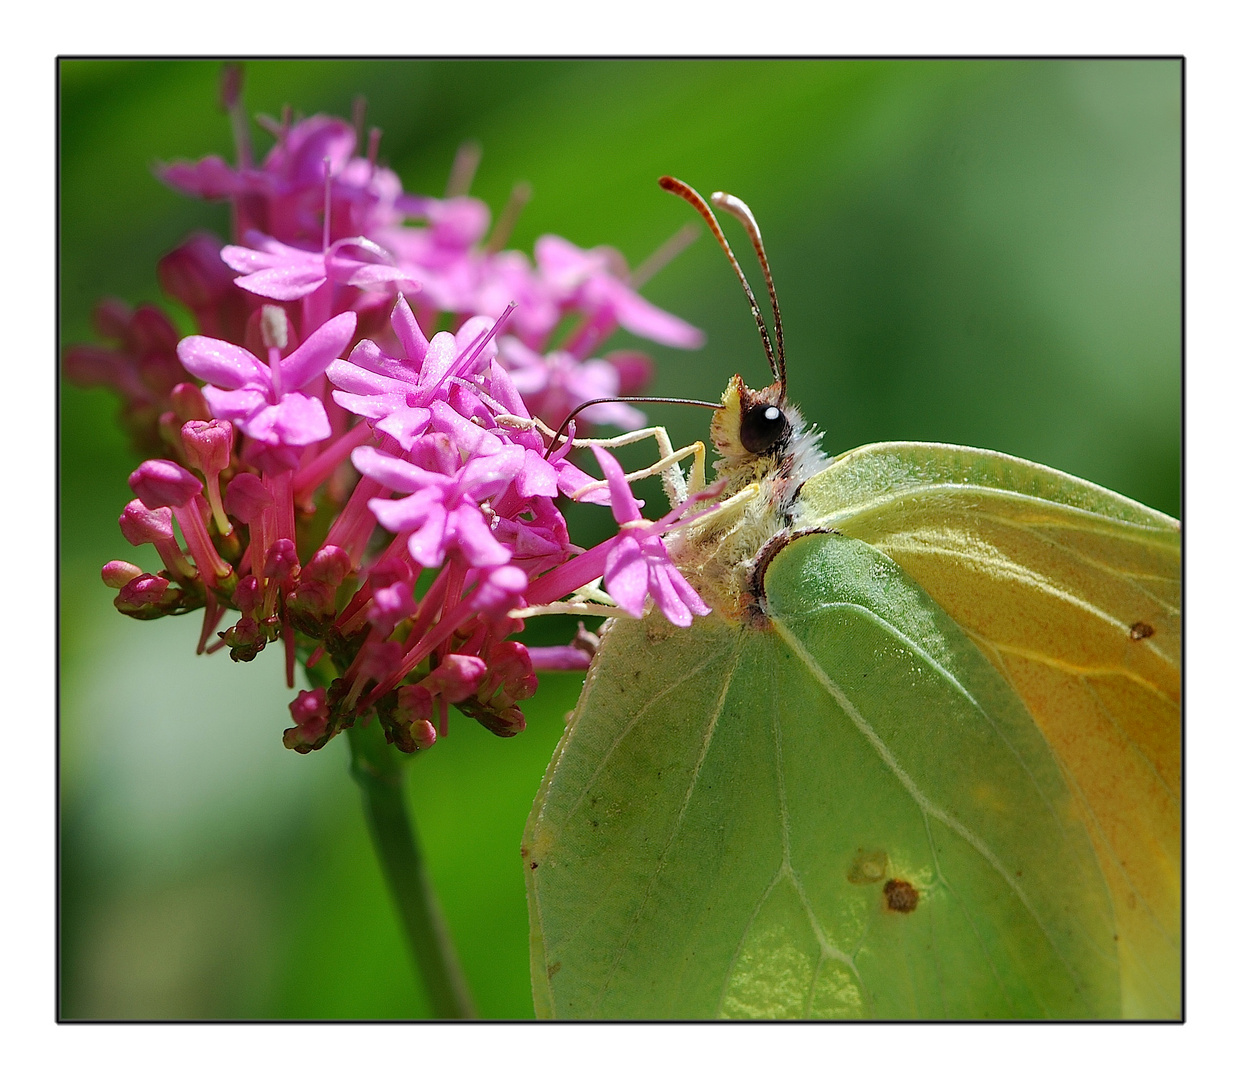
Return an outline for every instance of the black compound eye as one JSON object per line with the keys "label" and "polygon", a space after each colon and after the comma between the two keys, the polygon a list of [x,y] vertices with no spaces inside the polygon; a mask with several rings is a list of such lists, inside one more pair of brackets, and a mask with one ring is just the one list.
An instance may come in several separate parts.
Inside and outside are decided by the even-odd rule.
{"label": "black compound eye", "polygon": [[741,443],[746,450],[754,454],[764,454],[785,438],[789,430],[789,423],[783,412],[777,406],[759,404],[745,411],[741,420],[740,431]]}

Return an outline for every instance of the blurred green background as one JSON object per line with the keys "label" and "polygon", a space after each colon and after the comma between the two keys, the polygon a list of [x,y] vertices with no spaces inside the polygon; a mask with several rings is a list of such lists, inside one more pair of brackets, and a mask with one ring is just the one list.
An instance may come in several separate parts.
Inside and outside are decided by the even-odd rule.
{"label": "blurred green background", "polygon": [[[922,439],[987,446],[1068,470],[1179,517],[1181,424],[1181,66],[1175,61],[853,61],[333,62],[273,61],[245,65],[250,111],[350,114],[354,95],[365,94],[385,157],[412,191],[441,194],[457,145],[475,137],[485,150],[473,191],[498,209],[518,179],[535,190],[510,244],[528,251],[537,235],[554,231],[583,246],[613,244],[635,265],[694,214],[654,183],[667,171],[707,192],[725,188],[748,201],[764,230],[786,322],[790,391],[834,452],[881,439]],[[108,558],[134,556],[115,525],[136,460],[113,424],[116,405],[107,392],[61,387],[61,993],[65,1017],[421,1017],[426,1011],[368,843],[342,739],[305,758],[281,748],[288,698],[275,649],[248,666],[193,654],[198,618],[140,624],[117,615],[97,570]],[[219,65],[209,62],[60,62],[60,280],[62,345],[90,339],[89,309],[100,295],[158,301],[154,263],[193,227],[227,231],[227,209],[184,200],[153,179],[154,161],[232,153],[227,119],[216,108]],[[411,765],[412,800],[432,873],[483,1016],[531,1016],[526,910],[518,845],[525,817],[581,679],[545,677],[522,736],[502,741],[458,715],[447,738]],[[658,393],[714,398],[735,370],[756,386],[768,380],[757,335],[731,270],[705,235],[643,290],[649,298],[707,331],[708,345],[694,354],[655,348]],[[706,417],[697,410],[651,407],[680,443],[705,436]],[[606,517],[572,522],[578,536],[602,535]]]}

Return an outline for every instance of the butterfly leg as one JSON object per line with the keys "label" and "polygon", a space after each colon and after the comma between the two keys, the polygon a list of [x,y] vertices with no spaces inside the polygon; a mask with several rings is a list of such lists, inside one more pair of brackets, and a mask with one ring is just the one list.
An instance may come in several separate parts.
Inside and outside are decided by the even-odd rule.
{"label": "butterfly leg", "polygon": [[[626,479],[629,483],[656,475],[660,476],[670,506],[676,506],[705,487],[705,445],[699,441],[674,451],[666,430],[660,426],[630,432],[610,439],[589,439],[575,440],[575,445],[609,448],[633,444],[647,438],[655,438],[661,458],[649,467],[626,474]],[[692,456],[693,460],[688,483],[677,463]],[[574,492],[574,497],[607,485],[603,480]]]}
{"label": "butterfly leg", "polygon": [[[666,429],[661,426],[650,426],[609,438],[585,438],[573,440],[573,446],[597,446],[607,449],[630,445],[653,438],[660,454],[660,459],[647,468],[625,474],[629,483],[659,474],[671,506],[676,506],[705,487],[705,446],[700,440],[675,451]],[[525,429],[537,429],[552,438],[557,434],[540,421],[507,415],[496,416],[497,424]],[[574,498],[606,486],[606,481],[598,481],[573,492]],[[688,483],[677,463],[692,455],[693,459]]]}

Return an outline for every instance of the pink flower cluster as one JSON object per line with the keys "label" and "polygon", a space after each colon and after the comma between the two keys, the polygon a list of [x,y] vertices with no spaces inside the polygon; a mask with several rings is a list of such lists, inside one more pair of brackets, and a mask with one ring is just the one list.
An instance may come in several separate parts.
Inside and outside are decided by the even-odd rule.
{"label": "pink flower cluster", "polygon": [[[83,385],[110,385],[123,396],[125,422],[146,459],[129,477],[134,496],[119,519],[128,542],[153,545],[164,567],[157,575],[118,559],[102,569],[119,611],[141,620],[204,609],[199,652],[226,647],[241,662],[280,639],[290,687],[299,659],[320,687],[297,694],[284,745],[308,753],[363,716],[376,715],[390,741],[406,752],[430,746],[446,729],[448,704],[504,736],[525,728],[520,705],[536,688],[535,666],[585,667],[589,654],[576,648],[529,649],[512,638],[524,625],[514,612],[558,601],[600,577],[620,609],[639,616],[649,599],[680,626],[708,610],[671,563],[661,537],[686,519],[684,505],[656,522],[645,521],[615,458],[595,447],[605,486],[573,464],[568,440],[555,445],[546,432],[583,401],[631,392],[649,375],[649,361],[637,354],[593,355],[617,326],[667,345],[697,346],[700,333],[637,295],[616,252],[582,250],[556,236],[540,238],[532,261],[491,233],[488,207],[460,191],[442,199],[405,194],[396,175],[377,162],[378,133],[372,130],[364,156],[353,125],[327,116],[271,124],[276,143],[261,164],[253,164],[239,101],[231,101],[240,145],[236,168],[215,157],[163,167],[162,179],[181,192],[231,203],[236,244],[197,233],[159,263],[161,285],[191,310],[201,332],[181,339],[158,308],[101,303],[96,325],[116,347],[76,346],[66,353],[66,377]],[[587,552],[572,543],[556,499],[568,497],[612,506],[619,534]],[[586,420],[631,428],[643,419],[629,405],[614,403],[585,410]]]}

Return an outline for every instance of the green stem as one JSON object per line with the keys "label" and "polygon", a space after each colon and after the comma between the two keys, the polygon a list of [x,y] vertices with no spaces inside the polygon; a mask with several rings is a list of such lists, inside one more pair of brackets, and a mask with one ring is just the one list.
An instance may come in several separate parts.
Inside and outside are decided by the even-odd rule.
{"label": "green stem", "polygon": [[396,751],[386,743],[377,723],[373,721],[366,727],[355,725],[348,732],[352,753],[351,773],[362,790],[365,812],[372,840],[435,1014],[437,1018],[471,1018],[476,1016],[470,994],[424,864],[406,804],[404,785],[404,765]]}

